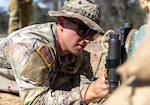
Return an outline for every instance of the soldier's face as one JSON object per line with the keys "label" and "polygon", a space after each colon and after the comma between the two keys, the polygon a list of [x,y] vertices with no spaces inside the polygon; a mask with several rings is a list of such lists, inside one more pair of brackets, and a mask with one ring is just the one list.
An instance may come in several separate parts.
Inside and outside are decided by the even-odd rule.
{"label": "soldier's face", "polygon": [[77,26],[79,25],[83,25],[83,24],[80,20],[74,19],[72,20],[75,21],[78,25],[75,24],[73,22],[69,21],[66,19],[62,17],[61,16],[58,20],[58,24],[59,22],[58,27],[59,28],[58,31],[59,29],[58,33],[58,37],[60,48],[60,52],[61,56],[65,55],[66,54],[71,53],[75,55],[79,55],[82,51],[87,45],[88,44],[90,43],[91,38],[90,34],[89,36],[86,36],[86,38],[84,38],[78,35],[77,32],[80,29],[78,29],[79,27]]}

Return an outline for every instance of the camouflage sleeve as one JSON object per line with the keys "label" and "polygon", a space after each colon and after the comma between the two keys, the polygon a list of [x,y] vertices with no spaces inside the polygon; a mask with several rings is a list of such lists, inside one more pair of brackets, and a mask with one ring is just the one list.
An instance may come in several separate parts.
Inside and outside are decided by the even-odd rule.
{"label": "camouflage sleeve", "polygon": [[[9,57],[8,57],[11,62],[11,63],[14,73],[15,78],[19,89],[19,93],[21,97],[23,105],[33,105],[37,104],[48,105],[80,105],[84,104],[82,102],[80,90],[82,87],[83,86],[80,87],[76,86],[70,90],[66,91],[60,90],[54,90],[50,89],[49,71],[47,70],[49,69],[47,65],[43,59],[37,52],[33,47],[33,42],[30,46],[30,41],[29,43],[26,39],[25,41],[29,44],[26,44],[22,42],[18,43],[14,42],[12,45],[12,43],[9,45],[5,47],[5,49],[9,49],[8,54]],[[85,76],[82,77],[85,78],[86,76],[87,75],[82,72]],[[17,39],[13,41],[17,41],[19,39]],[[79,75],[75,76],[78,77]],[[73,80],[76,81],[78,80]]]}
{"label": "camouflage sleeve", "polygon": [[[25,66],[22,73],[24,81],[28,79],[29,79],[28,81],[30,84],[26,83],[25,83],[27,88],[28,85],[28,88],[31,83],[34,87],[30,89],[28,89],[25,88],[23,92],[22,90],[21,93],[25,94],[22,96],[26,96],[24,98],[24,104],[28,104],[33,105],[39,103],[37,104],[48,105],[60,105],[58,104],[65,105],[78,105],[83,102],[82,101],[80,93],[80,91],[79,87],[75,87],[70,90],[60,90],[62,89],[52,90],[50,87],[48,72],[47,65],[46,67],[45,62],[35,51],[31,56],[28,62]],[[33,64],[33,61],[35,63]],[[69,89],[69,86],[68,87]]]}

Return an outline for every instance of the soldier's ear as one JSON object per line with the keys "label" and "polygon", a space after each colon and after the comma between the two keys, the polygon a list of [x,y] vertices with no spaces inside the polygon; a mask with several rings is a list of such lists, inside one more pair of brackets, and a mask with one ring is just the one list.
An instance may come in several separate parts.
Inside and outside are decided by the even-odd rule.
{"label": "soldier's ear", "polygon": [[64,18],[62,17],[58,17],[57,20],[57,24],[63,27],[64,23]]}

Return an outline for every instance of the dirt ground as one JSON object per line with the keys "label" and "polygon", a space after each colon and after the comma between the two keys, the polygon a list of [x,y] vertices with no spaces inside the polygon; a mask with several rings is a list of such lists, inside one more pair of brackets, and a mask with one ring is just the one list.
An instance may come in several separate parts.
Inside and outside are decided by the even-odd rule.
{"label": "dirt ground", "polygon": [[[104,71],[105,69],[105,62],[106,54],[103,55],[101,60],[99,68],[98,67],[98,64],[102,54],[102,52],[104,52],[100,43],[101,41],[101,37],[99,38],[95,41],[91,42],[85,49],[89,52],[90,52],[91,56],[91,62],[94,72],[95,73],[97,69],[98,68],[97,74],[96,72],[96,77],[100,76]],[[0,92],[0,105],[21,105],[20,98],[18,96],[9,94],[8,93],[4,93]]]}

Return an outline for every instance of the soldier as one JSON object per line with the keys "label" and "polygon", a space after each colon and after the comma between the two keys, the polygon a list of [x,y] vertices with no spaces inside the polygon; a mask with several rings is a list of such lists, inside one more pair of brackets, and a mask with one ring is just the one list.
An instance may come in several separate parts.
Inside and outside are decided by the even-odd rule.
{"label": "soldier", "polygon": [[11,34],[12,32],[22,28],[28,25],[30,20],[30,18],[32,11],[32,0],[10,0],[9,3],[8,7],[10,14],[9,18],[9,22],[8,26],[9,26],[8,30],[8,34]]}
{"label": "soldier", "polygon": [[[100,24],[101,10],[100,6],[89,0],[66,0],[61,10],[62,11],[49,11],[50,16],[57,17],[57,23],[53,22],[28,26],[12,33],[7,38],[1,39],[0,44],[0,80],[5,82],[2,87],[0,85],[0,90],[11,92],[17,92],[17,88],[23,104],[28,105],[64,105],[80,105],[87,104],[96,99],[103,99],[109,92],[108,88],[109,88],[108,82],[103,75],[96,79],[94,78],[90,62],[89,53],[84,50],[84,49],[91,41],[96,39],[100,34],[104,34],[103,29],[98,25]],[[15,87],[15,82],[16,84],[17,87]]]}

